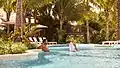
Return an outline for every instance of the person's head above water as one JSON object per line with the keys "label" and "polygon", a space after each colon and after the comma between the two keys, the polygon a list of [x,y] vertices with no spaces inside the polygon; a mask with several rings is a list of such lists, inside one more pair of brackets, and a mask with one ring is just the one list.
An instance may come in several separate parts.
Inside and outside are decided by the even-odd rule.
{"label": "person's head above water", "polygon": [[43,39],[43,42],[41,46],[42,47],[42,51],[46,52],[50,52],[49,51],[47,44],[47,40],[45,39]]}
{"label": "person's head above water", "polygon": [[74,41],[73,37],[71,40],[70,38],[70,42],[74,42]]}
{"label": "person's head above water", "polygon": [[47,44],[47,40],[45,39],[43,39],[43,43]]}

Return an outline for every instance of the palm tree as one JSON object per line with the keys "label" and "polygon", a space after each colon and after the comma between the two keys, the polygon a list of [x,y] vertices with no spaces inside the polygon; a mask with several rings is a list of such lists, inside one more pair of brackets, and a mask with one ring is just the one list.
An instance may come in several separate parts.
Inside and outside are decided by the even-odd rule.
{"label": "palm tree", "polygon": [[[86,18],[86,22],[87,32],[87,43],[90,43],[90,38],[89,27],[89,23],[88,18]],[[86,6],[86,9],[87,17],[89,17],[88,12],[89,14],[89,0],[85,1],[86,5],[85,3]]]}
{"label": "palm tree", "polygon": [[[16,19],[15,28],[14,26],[15,30],[17,30],[21,29],[21,37],[24,37],[22,36],[23,34],[23,26],[22,26],[24,22],[24,18],[26,18],[24,16],[27,10],[25,9],[32,9],[30,10],[35,9],[36,11],[36,8],[41,7],[42,2],[44,4],[50,3],[49,2],[53,0],[30,0],[32,1],[26,0],[17,0],[16,7]],[[36,17],[36,16],[35,15],[35,17]],[[20,29],[20,27],[21,27],[21,28]]]}
{"label": "palm tree", "polygon": [[58,38],[60,42],[60,39],[62,42],[62,33],[64,32],[63,29],[63,25],[65,21],[76,21],[80,19],[81,18],[81,14],[84,13],[84,6],[82,2],[77,0],[56,0],[56,1],[54,5],[55,7],[53,9],[53,15],[54,17],[52,18],[55,18],[59,20],[60,21],[59,24],[60,26],[58,30],[59,34]]}
{"label": "palm tree", "polygon": [[95,2],[94,0],[94,4],[96,1],[96,4],[95,5],[99,7],[101,10],[101,12],[104,12],[104,15],[106,19],[105,18],[106,26],[106,40],[110,40],[109,37],[110,34],[109,33],[110,20],[110,16],[111,14],[110,13],[113,9],[116,4],[116,0],[96,0]]}
{"label": "palm tree", "polygon": [[93,8],[88,4],[90,3],[94,3],[94,1],[92,0],[83,0],[83,1],[85,8],[85,13],[83,15],[84,20],[85,18],[86,24],[86,31],[87,29],[86,34],[87,35],[86,38],[87,39],[86,42],[89,43],[90,43],[90,32],[89,21],[90,17],[92,17],[91,11],[90,8]]}
{"label": "palm tree", "polygon": [[18,29],[21,25],[21,17],[22,13],[21,15],[22,10],[21,12],[22,8],[22,0],[17,0],[16,7],[16,18],[15,29]]}
{"label": "palm tree", "polygon": [[[24,18],[27,12],[32,12],[35,14],[33,14],[35,21],[36,24],[37,13],[38,9],[39,9],[43,6],[47,4],[48,4],[54,0],[23,0],[23,11],[24,15],[23,13],[24,17],[23,15]],[[28,11],[28,10],[29,10],[30,11]],[[33,11],[31,11],[31,10],[32,10]]]}
{"label": "palm tree", "polygon": [[43,5],[47,4],[51,1],[53,0],[29,0],[31,1],[27,0],[17,0],[16,8],[17,16],[16,20],[16,24],[15,28],[18,28],[20,26],[20,22],[23,20],[19,19],[22,17],[19,15],[23,15],[20,13],[24,12],[22,13],[26,13],[27,9],[32,9],[30,10],[35,9],[36,11],[36,8],[41,7]]}
{"label": "palm tree", "polygon": [[21,26],[21,29],[21,33],[20,31],[21,35],[17,36],[15,40],[14,41],[18,40],[20,41],[18,42],[23,41],[18,39],[20,39],[24,36],[23,35],[22,31],[23,33],[22,29],[23,31],[22,27],[23,19],[22,14],[23,10],[22,12],[22,0],[17,0],[16,3],[16,21],[14,27],[14,33],[18,32],[16,31],[20,29]]}

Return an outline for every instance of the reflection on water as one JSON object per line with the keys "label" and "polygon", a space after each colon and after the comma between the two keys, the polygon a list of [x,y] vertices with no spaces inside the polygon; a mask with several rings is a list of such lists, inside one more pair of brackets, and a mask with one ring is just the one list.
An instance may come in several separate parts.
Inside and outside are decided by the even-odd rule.
{"label": "reflection on water", "polygon": [[38,59],[40,62],[40,64],[45,64],[53,62],[49,60],[50,59],[45,58],[45,54],[46,55],[50,54],[46,52],[46,53],[43,52],[38,54]]}
{"label": "reflection on water", "polygon": [[[60,57],[61,56],[70,56],[75,57],[73,56],[78,57],[87,57],[100,58],[113,59],[120,59],[120,55],[117,53],[119,52],[115,53],[114,54],[115,50],[111,50],[114,52],[112,53],[113,52],[107,53],[108,52],[107,50],[106,54],[104,49],[103,52],[93,53],[85,53],[81,54],[80,52],[70,52],[72,53],[68,52],[69,53],[65,52],[66,53],[62,52],[64,53],[60,52],[56,52],[58,51],[54,52],[54,51],[49,53],[49,55],[55,55]],[[92,51],[91,49],[90,51]],[[95,49],[94,51],[96,51]],[[85,50],[84,49],[84,51],[85,51]],[[89,50],[88,49],[88,51],[89,51]]]}

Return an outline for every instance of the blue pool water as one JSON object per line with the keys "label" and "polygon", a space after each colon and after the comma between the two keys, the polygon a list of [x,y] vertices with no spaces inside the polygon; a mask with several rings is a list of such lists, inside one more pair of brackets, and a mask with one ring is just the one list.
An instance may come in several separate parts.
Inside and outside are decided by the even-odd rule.
{"label": "blue pool water", "polygon": [[68,52],[68,48],[67,46],[64,46],[60,47],[49,47],[50,51],[50,53],[47,53],[41,52],[38,54],[26,57],[22,57],[22,59],[16,60],[0,60],[0,68],[120,68],[120,50],[114,49],[85,49],[81,50],[78,52],[76,52],[72,53]]}

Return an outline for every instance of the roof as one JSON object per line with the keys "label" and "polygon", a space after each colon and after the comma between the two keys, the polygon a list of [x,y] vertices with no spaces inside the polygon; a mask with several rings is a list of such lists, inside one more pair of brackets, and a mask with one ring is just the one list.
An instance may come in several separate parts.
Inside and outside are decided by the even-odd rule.
{"label": "roof", "polygon": [[15,24],[15,22],[9,21],[5,22],[0,23],[2,24]]}
{"label": "roof", "polygon": [[48,26],[40,25],[40,24],[35,27],[39,28],[48,28]]}

